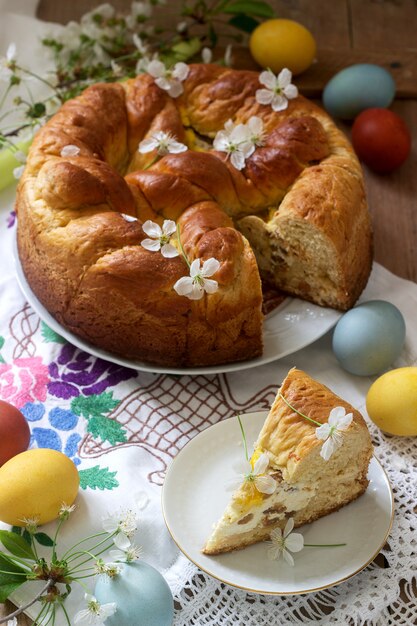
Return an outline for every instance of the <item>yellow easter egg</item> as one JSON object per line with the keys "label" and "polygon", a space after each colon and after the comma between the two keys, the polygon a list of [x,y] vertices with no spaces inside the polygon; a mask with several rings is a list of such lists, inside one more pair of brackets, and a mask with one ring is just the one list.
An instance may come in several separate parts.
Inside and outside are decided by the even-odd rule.
{"label": "yellow easter egg", "polygon": [[69,505],[73,504],[78,492],[79,484],[79,475],[76,467],[70,459],[62,453],[51,449],[31,449],[14,456],[0,468],[0,520],[11,525],[24,526],[23,519],[36,518],[40,525],[56,519],[63,503]]}
{"label": "yellow easter egg", "polygon": [[417,436],[417,367],[404,367],[389,371],[378,378],[369,389],[366,400],[366,407],[370,418],[381,430],[389,434],[404,436]]}
{"label": "yellow easter egg", "polygon": [[250,36],[249,45],[252,56],[261,67],[268,68],[277,73],[284,68],[288,68],[294,75],[302,73],[312,64],[316,54],[316,42],[309,30],[299,23],[288,19],[270,19],[257,26]]}

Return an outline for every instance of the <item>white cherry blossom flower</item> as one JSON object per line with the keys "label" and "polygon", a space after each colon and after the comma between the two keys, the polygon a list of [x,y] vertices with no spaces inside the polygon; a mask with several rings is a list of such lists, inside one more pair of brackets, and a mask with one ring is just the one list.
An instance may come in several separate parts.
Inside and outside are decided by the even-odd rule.
{"label": "white cherry blossom flower", "polygon": [[121,574],[123,568],[119,565],[114,563],[105,563],[103,559],[98,559],[95,564],[94,570],[97,575],[105,575],[110,578],[113,578]]}
{"label": "white cherry blossom flower", "polygon": [[7,626],[18,626],[17,618],[16,617],[12,617],[14,618],[7,621]]}
{"label": "white cherry blossom flower", "polygon": [[213,53],[211,49],[207,47],[204,47],[201,52],[201,55],[203,63],[211,63],[213,57]]}
{"label": "white cherry blossom flower", "polygon": [[179,255],[178,250],[170,242],[171,237],[176,231],[176,223],[172,220],[164,220],[162,228],[156,223],[150,220],[146,220],[142,226],[143,231],[150,237],[145,239],[141,243],[142,247],[149,251],[154,252],[160,251],[165,258],[173,258]]}
{"label": "white cherry blossom flower", "polygon": [[171,97],[175,98],[181,95],[184,91],[182,83],[187,77],[189,72],[189,68],[186,63],[180,62],[176,63],[173,68],[167,68],[164,63],[158,60],[153,60],[148,64],[147,71],[149,74],[155,78],[155,83],[162,89],[168,92]]}
{"label": "white cherry blossom flower", "polygon": [[185,33],[188,27],[187,21],[184,20],[184,21],[179,22],[176,27],[176,29],[178,33]]}
{"label": "white cherry blossom flower", "polygon": [[268,558],[272,560],[278,560],[282,556],[287,563],[294,566],[294,560],[290,552],[298,552],[302,550],[304,546],[304,539],[302,534],[298,533],[292,533],[294,526],[294,521],[291,517],[287,522],[283,533],[281,528],[277,528],[272,531],[270,537],[271,541],[269,543],[270,547],[268,551]]}
{"label": "white cherry blossom flower", "polygon": [[339,406],[332,409],[329,416],[328,422],[323,424],[316,429],[316,437],[325,441],[320,452],[320,456],[326,461],[328,461],[333,453],[343,444],[343,431],[348,429],[353,419],[353,414],[351,413],[346,414],[345,408]]}
{"label": "white cherry blossom flower", "polygon": [[236,468],[239,474],[243,474],[245,482],[255,487],[260,493],[271,494],[275,492],[277,485],[276,481],[269,475],[265,473],[269,464],[269,458],[266,453],[262,453],[256,461],[253,467],[249,460],[245,460]]}
{"label": "white cherry blossom flower", "polygon": [[114,542],[119,548],[124,549],[120,546],[125,545],[126,539],[130,546],[130,541],[137,529],[137,515],[131,510],[126,511],[121,511],[109,515],[102,520],[102,524],[105,531],[112,534],[115,533]]}
{"label": "white cherry blossom flower", "polygon": [[220,267],[219,261],[213,257],[205,260],[201,268],[201,260],[198,258],[191,263],[190,270],[190,276],[181,278],[175,283],[173,288],[179,295],[187,297],[192,300],[199,300],[203,298],[205,292],[209,294],[215,293],[218,289],[218,282],[209,278],[217,272]]}
{"label": "white cherry blossom flower", "polygon": [[80,148],[77,146],[72,144],[68,144],[61,149],[60,156],[65,158],[66,157],[71,157],[78,156],[80,153]]}
{"label": "white cherry blossom flower", "polygon": [[94,596],[89,594],[85,594],[85,599],[87,603],[87,609],[83,609],[77,612],[74,618],[74,624],[82,626],[103,626],[106,619],[114,615],[117,609],[116,603],[112,603],[100,604]]}
{"label": "white cherry blossom flower", "polygon": [[264,71],[260,74],[259,79],[260,83],[266,86],[268,89],[261,89],[256,91],[256,99],[259,104],[270,105],[274,111],[280,111],[288,108],[288,100],[298,97],[298,90],[296,86],[291,84],[292,73],[285,67],[276,77],[271,70]]}
{"label": "white cherry blossom flower", "polygon": [[141,547],[134,544],[132,544],[124,550],[110,550],[109,554],[112,559],[117,562],[124,562],[129,563],[133,562],[141,557],[143,551]]}
{"label": "white cherry blossom flower", "polygon": [[37,533],[39,522],[40,521],[38,517],[34,517],[28,518],[24,517],[19,520],[20,521],[24,524],[24,525],[27,531],[31,534]]}
{"label": "white cherry blossom flower", "polygon": [[139,153],[148,153],[154,150],[157,150],[158,155],[163,156],[169,153],[177,154],[185,151],[189,148],[186,145],[179,142],[169,133],[162,131],[158,131],[153,133],[150,138],[145,139],[140,142],[138,149]]}
{"label": "white cherry blossom flower", "polygon": [[213,148],[219,151],[226,152],[230,159],[232,164],[236,169],[241,170],[245,167],[245,161],[255,151],[255,145],[249,140],[248,129],[245,124],[239,124],[234,126],[230,119],[225,125],[224,130],[218,132],[215,137],[213,143]]}

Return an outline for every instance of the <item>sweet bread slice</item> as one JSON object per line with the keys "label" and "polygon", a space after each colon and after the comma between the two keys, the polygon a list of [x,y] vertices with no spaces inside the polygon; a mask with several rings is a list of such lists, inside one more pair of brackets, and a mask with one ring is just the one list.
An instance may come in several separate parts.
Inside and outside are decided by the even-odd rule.
{"label": "sweet bread slice", "polygon": [[[203,553],[213,555],[234,550],[267,539],[275,528],[283,528],[289,518],[293,518],[296,527],[309,523],[344,506],[364,493],[368,485],[367,472],[373,449],[366,423],[360,413],[326,387],[298,369],[292,369],[283,382],[259,435],[251,461],[252,468],[262,466],[260,490],[256,487],[256,470],[252,469],[252,477],[247,476],[234,494],[222,517],[215,526],[203,549]],[[276,483],[270,488],[272,478]]]}

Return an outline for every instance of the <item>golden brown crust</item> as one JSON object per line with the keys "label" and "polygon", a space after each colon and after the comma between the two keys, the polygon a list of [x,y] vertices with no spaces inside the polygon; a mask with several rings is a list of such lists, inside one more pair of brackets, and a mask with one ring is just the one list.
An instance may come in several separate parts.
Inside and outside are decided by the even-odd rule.
{"label": "golden brown crust", "polygon": [[299,479],[304,471],[308,473],[308,464],[311,460],[311,452],[318,454],[323,442],[317,439],[315,432],[316,426],[293,410],[289,405],[301,413],[321,424],[327,422],[332,409],[338,406],[343,407],[346,413],[352,413],[353,419],[348,431],[350,435],[355,432],[363,442],[358,448],[370,458],[372,451],[372,446],[368,430],[362,415],[347,402],[339,397],[325,386],[311,378],[303,371],[293,368],[289,372],[282,385],[272,406],[258,438],[257,445],[260,449],[268,451],[273,459],[274,467],[280,468],[287,480]]}
{"label": "golden brown crust", "polygon": [[[351,307],[366,283],[371,263],[370,228],[359,165],[347,141],[324,112],[300,96],[282,112],[274,113],[271,108],[257,103],[258,73],[202,64],[191,66],[182,96],[174,100],[146,74],[119,84],[96,84],[69,102],[39,131],[31,149],[17,196],[19,254],[26,275],[35,294],[60,322],[95,345],[129,356],[169,365],[211,364],[255,357],[262,351],[261,287],[254,252],[261,272],[274,285],[322,304],[344,309]],[[186,248],[192,259],[216,257],[221,261],[218,292],[195,303],[177,295],[172,288],[177,278],[188,273],[184,263],[147,252],[139,245],[144,237],[140,224],[148,218],[161,223],[164,218],[180,220]],[[245,123],[255,114],[263,120],[266,133],[264,145],[257,148],[242,171],[235,169],[224,152],[194,150],[190,134],[197,133],[209,142],[229,119]],[[172,133],[178,141],[189,144],[190,150],[154,161],[155,153],[141,154],[136,150],[140,141],[161,130]],[[61,157],[61,150],[68,145],[78,146],[78,156]],[[139,222],[122,224],[120,213],[138,217]],[[252,245],[235,229],[236,224]]]}

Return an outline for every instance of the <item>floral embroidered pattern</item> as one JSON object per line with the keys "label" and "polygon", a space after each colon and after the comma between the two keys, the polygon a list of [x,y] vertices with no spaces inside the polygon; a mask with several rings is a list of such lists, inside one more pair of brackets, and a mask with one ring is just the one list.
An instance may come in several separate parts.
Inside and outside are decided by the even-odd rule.
{"label": "floral embroidered pattern", "polygon": [[40,401],[45,402],[47,394],[47,386],[50,381],[48,368],[43,362],[41,357],[33,357],[16,359],[11,363],[0,363],[0,397],[20,409],[28,402]]}

